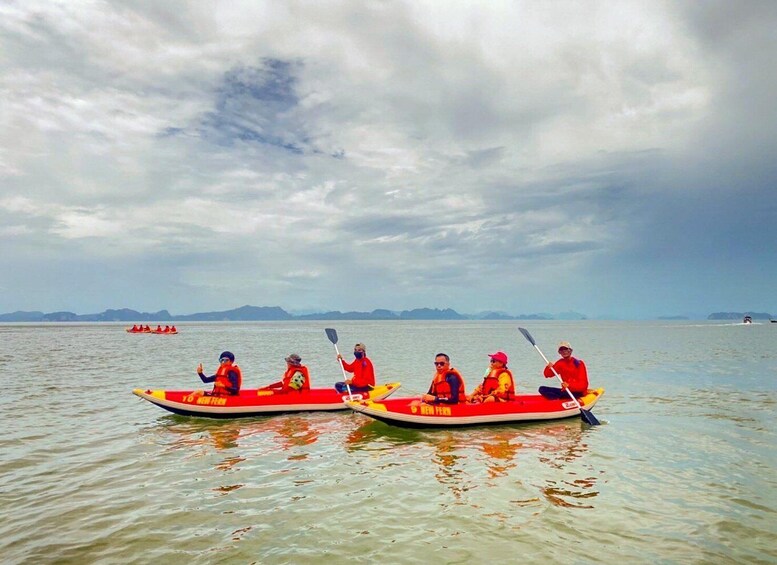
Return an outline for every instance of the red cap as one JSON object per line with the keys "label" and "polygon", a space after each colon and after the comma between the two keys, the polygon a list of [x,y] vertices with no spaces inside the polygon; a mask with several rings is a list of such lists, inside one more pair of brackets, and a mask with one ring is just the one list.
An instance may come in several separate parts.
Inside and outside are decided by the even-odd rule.
{"label": "red cap", "polygon": [[503,352],[502,351],[498,351],[492,354],[489,354],[489,357],[493,360],[494,360],[507,364],[508,360],[508,356]]}

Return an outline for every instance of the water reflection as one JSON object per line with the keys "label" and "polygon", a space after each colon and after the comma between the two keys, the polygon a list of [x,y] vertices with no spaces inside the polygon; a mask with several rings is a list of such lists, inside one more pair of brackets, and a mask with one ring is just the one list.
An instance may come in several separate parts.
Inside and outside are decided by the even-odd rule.
{"label": "water reflection", "polygon": [[536,444],[540,452],[539,461],[551,467],[560,471],[559,479],[547,480],[541,491],[546,500],[555,506],[583,508],[593,508],[589,499],[596,497],[600,492],[596,490],[598,479],[596,472],[588,465],[583,467],[584,476],[580,476],[579,466],[572,463],[581,458],[588,450],[588,445],[584,438],[584,426],[578,422],[549,426],[542,432],[542,439],[538,438]]}
{"label": "water reflection", "polygon": [[558,469],[564,468],[566,464],[584,455],[588,450],[588,444],[583,441],[584,427],[579,420],[569,422],[549,424],[534,429],[529,432],[531,439],[531,445],[540,451],[540,461]]}
{"label": "water reflection", "polygon": [[211,441],[214,447],[219,450],[239,447],[237,441],[240,436],[241,429],[237,426],[226,426],[223,428],[209,428],[207,431],[209,432]]}
{"label": "water reflection", "polygon": [[[304,415],[279,415],[270,417],[245,420],[216,420],[194,419],[172,416],[166,418],[160,426],[155,427],[153,431],[157,436],[161,430],[169,441],[168,450],[184,450],[189,457],[206,457],[216,454],[222,455],[213,466],[219,472],[227,474],[240,469],[240,464],[246,461],[250,453],[255,453],[257,445],[263,446],[261,453],[267,453],[266,447],[270,446],[270,451],[291,451],[287,458],[290,462],[308,459],[308,451],[301,451],[297,448],[308,446],[318,441],[320,429]],[[211,489],[222,496],[244,487],[243,483],[227,483]]]}
{"label": "water reflection", "polygon": [[364,423],[349,433],[346,438],[346,449],[349,451],[355,451],[363,449],[373,449],[376,443],[388,443],[390,447],[412,444],[422,441],[423,437],[422,433],[415,429],[392,426],[370,419],[364,419]]}
{"label": "water reflection", "polygon": [[434,446],[434,452],[432,460],[438,467],[435,477],[440,484],[449,488],[456,500],[460,500],[469,487],[465,479],[463,464],[466,456],[455,432],[448,432],[444,434],[436,434],[426,439]]}
{"label": "water reflection", "polygon": [[[169,449],[185,449],[191,451],[195,447],[212,447],[219,451],[238,449],[246,443],[247,438],[260,434],[265,434],[276,440],[275,445],[285,451],[297,447],[311,445],[319,439],[320,432],[305,416],[293,415],[278,415],[259,419],[243,420],[219,420],[189,419],[171,415],[163,426],[164,431],[171,433],[173,438]],[[228,456],[216,465],[218,469],[227,470],[246,458],[242,456]],[[305,458],[306,454],[299,456],[291,456],[290,459]],[[204,455],[206,451],[200,451],[197,456]]]}
{"label": "water reflection", "polygon": [[241,425],[238,421],[230,420],[222,421],[218,420],[186,419],[176,416],[169,416],[161,421],[163,431],[170,432],[172,439],[169,449],[185,449],[190,450],[194,447],[206,447],[211,446],[219,450],[229,449],[238,447],[238,442],[241,432]]}
{"label": "water reflection", "polygon": [[[584,464],[584,456],[588,451],[585,428],[578,420],[506,426],[464,428],[444,430],[424,430],[400,428],[372,420],[351,431],[346,438],[346,447],[349,451],[387,449],[411,445],[432,447],[431,460],[436,466],[435,477],[439,483],[446,486],[458,500],[470,488],[481,486],[502,488],[504,479],[521,475],[520,468],[526,468],[523,474],[531,473],[531,466],[539,464],[550,467],[558,478],[546,480],[544,484],[536,486],[540,493],[523,502],[534,504],[541,498],[556,506],[591,508],[591,499],[598,496],[597,484],[599,479],[597,472]],[[470,475],[478,476],[477,462],[482,462],[488,475],[488,481],[467,480]],[[423,457],[421,451],[415,456]]]}
{"label": "water reflection", "polygon": [[[284,451],[298,447],[310,445],[318,441],[320,433],[316,426],[311,427],[310,423],[307,417],[294,415],[288,415],[269,418],[253,433],[266,433],[270,432],[274,433],[277,444]],[[288,460],[305,460],[308,456],[308,452],[303,452],[297,454],[289,455]]]}
{"label": "water reflection", "polygon": [[507,476],[510,469],[516,467],[516,463],[513,461],[522,445],[519,436],[519,432],[510,430],[495,432],[493,437],[485,439],[481,446],[482,450],[488,457],[486,460],[489,476],[491,479]]}

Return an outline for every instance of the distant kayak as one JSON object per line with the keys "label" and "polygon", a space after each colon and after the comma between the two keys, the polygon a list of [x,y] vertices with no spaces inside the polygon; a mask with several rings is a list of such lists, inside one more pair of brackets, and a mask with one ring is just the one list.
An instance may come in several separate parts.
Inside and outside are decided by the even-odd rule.
{"label": "distant kayak", "polygon": [[[419,398],[399,398],[380,401],[372,399],[346,403],[348,407],[355,411],[389,424],[405,427],[435,427],[442,428],[473,425],[500,424],[533,421],[551,420],[574,417],[580,417],[580,411],[572,400],[551,400],[538,395],[519,395],[513,401],[473,404],[459,404],[453,405],[419,403]],[[591,409],[604,392],[603,387],[590,391],[578,400],[585,410]]]}
{"label": "distant kayak", "polygon": [[127,328],[124,330],[128,333],[147,334],[176,334],[178,333],[177,329],[168,331],[162,330],[134,330],[131,328]]}
{"label": "distant kayak", "polygon": [[[134,394],[164,409],[179,415],[219,418],[228,418],[256,416],[287,412],[345,410],[349,395],[338,392],[333,387],[314,389],[302,392],[278,393],[270,390],[256,389],[243,389],[238,396],[205,396],[202,391],[176,391],[141,389],[133,389]],[[353,398],[359,400],[382,400],[394,392],[402,385],[397,382],[377,386],[371,391],[352,394]]]}

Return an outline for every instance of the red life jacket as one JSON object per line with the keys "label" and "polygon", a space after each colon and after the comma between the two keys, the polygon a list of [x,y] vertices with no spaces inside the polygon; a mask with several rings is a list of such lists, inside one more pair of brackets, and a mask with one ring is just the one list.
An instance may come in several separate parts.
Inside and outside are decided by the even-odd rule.
{"label": "red life jacket", "polygon": [[497,398],[500,400],[512,400],[515,396],[515,391],[514,380],[511,371],[505,367],[491,370],[484,378],[481,388],[481,394],[486,395],[496,394],[494,393],[499,387],[499,376],[503,373],[507,373],[510,378],[510,385],[506,394],[504,393],[496,393]]}
{"label": "red life jacket", "polygon": [[219,396],[229,396],[232,394],[227,390],[233,386],[228,376],[230,371],[233,371],[237,373],[238,381],[237,386],[239,391],[242,386],[242,373],[240,369],[237,365],[224,363],[219,366],[217,371],[212,394]]}
{"label": "red life jacket", "polygon": [[307,367],[303,365],[296,366],[292,366],[287,368],[282,379],[283,389],[288,391],[291,387],[289,385],[292,378],[298,371],[304,376],[304,383],[300,391],[306,390],[310,390],[310,382],[309,371]]}
{"label": "red life jacket", "polygon": [[437,397],[446,399],[451,397],[451,392],[450,385],[446,379],[447,374],[453,372],[459,379],[459,388],[458,392],[459,403],[466,403],[465,384],[462,376],[457,369],[450,367],[448,370],[442,373],[435,373],[432,383],[429,390],[429,393]]}

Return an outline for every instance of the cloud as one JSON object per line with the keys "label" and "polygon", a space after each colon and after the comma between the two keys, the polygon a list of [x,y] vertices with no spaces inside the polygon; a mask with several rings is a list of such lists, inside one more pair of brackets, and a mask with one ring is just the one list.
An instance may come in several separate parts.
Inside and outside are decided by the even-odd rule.
{"label": "cloud", "polygon": [[[453,307],[464,312],[490,309],[523,312],[572,310],[642,316],[679,310],[775,309],[761,288],[776,274],[770,258],[776,206],[774,153],[777,118],[771,98],[777,70],[771,58],[777,14],[770,2],[734,9],[727,3],[504,3],[488,4],[230,2],[214,13],[204,5],[137,2],[96,2],[75,9],[67,3],[17,2],[0,6],[0,93],[0,240],[3,246],[0,310],[34,309],[92,311],[112,307],[189,312],[245,303],[319,309]],[[166,287],[143,293],[127,290],[139,275],[166,281]],[[713,272],[719,274],[708,298],[695,291]],[[32,284],[8,271],[12,264],[37,277]],[[755,263],[759,273],[744,284],[738,274]]]}

